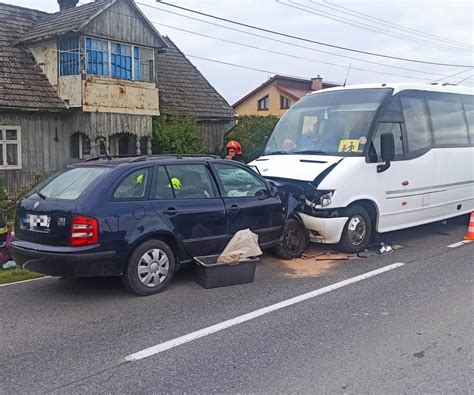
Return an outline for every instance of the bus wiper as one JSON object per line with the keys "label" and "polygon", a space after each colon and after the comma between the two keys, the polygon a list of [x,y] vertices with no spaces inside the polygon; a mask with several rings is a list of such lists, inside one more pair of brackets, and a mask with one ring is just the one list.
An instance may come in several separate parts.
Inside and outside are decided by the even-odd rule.
{"label": "bus wiper", "polygon": [[46,200],[46,196],[42,194],[39,190],[35,188],[33,191],[43,200]]}
{"label": "bus wiper", "polygon": [[309,154],[322,155],[326,155],[326,152],[319,150],[301,150],[299,151],[295,151],[291,153],[296,154]]}
{"label": "bus wiper", "polygon": [[286,151],[282,150],[280,151],[276,151],[269,153],[265,154],[265,156],[271,155],[275,155],[288,154],[288,152]]}

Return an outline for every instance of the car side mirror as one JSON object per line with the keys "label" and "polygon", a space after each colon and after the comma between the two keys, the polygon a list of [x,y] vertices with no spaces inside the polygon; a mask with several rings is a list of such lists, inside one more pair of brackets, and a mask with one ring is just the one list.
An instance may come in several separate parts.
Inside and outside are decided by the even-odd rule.
{"label": "car side mirror", "polygon": [[279,190],[276,186],[272,185],[271,184],[270,191],[270,196],[272,197],[276,197],[278,194]]}
{"label": "car side mirror", "polygon": [[380,173],[386,171],[390,166],[395,157],[395,141],[394,137],[392,133],[381,133],[381,158],[385,163],[377,166],[377,172]]}

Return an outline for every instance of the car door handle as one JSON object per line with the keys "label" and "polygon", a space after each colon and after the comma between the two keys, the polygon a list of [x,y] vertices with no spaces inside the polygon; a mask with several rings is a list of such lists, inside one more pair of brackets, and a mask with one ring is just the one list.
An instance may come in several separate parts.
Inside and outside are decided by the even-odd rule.
{"label": "car door handle", "polygon": [[163,211],[163,213],[169,215],[169,216],[173,216],[177,214],[178,212],[175,208],[171,207],[172,208],[169,208]]}
{"label": "car door handle", "polygon": [[236,214],[240,211],[240,207],[238,205],[234,204],[230,206],[229,211],[234,214]]}

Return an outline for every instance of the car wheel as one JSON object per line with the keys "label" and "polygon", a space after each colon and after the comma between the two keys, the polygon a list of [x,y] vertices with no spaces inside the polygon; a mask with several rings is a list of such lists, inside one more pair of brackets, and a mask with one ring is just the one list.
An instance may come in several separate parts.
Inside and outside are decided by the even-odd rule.
{"label": "car wheel", "polygon": [[372,234],[372,221],[366,209],[361,206],[356,205],[349,208],[347,212],[348,219],[344,227],[338,247],[342,251],[348,253],[356,253],[365,250],[369,244]]}
{"label": "car wheel", "polygon": [[281,245],[273,250],[273,252],[278,258],[285,259],[291,259],[301,257],[306,248],[308,243],[308,239],[306,231],[304,225],[298,220],[294,218],[289,218],[285,224],[284,228],[284,232],[283,241]]}
{"label": "car wheel", "polygon": [[145,296],[157,293],[163,290],[170,283],[175,271],[175,258],[172,249],[165,242],[158,240],[151,240],[143,243],[137,247],[130,257],[126,270],[122,276],[122,281],[126,289],[132,293],[141,296]]}

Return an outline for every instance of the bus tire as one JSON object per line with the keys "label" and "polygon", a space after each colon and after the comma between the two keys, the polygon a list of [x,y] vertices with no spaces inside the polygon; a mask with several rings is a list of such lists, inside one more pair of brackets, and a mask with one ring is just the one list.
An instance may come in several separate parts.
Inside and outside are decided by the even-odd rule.
{"label": "bus tire", "polygon": [[353,205],[347,210],[347,214],[348,219],[344,227],[338,247],[342,251],[348,253],[357,253],[365,250],[369,245],[372,235],[373,225],[370,216],[365,208],[359,205]]}

